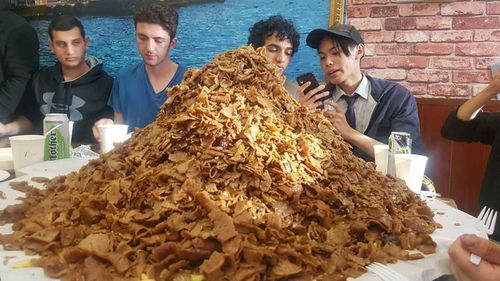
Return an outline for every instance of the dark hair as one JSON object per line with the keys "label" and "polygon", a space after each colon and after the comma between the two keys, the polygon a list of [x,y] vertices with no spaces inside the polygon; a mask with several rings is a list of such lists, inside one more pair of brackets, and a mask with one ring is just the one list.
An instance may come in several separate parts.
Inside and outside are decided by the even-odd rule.
{"label": "dark hair", "polygon": [[74,16],[62,15],[58,15],[53,18],[48,27],[48,33],[51,41],[53,38],[53,34],[51,33],[55,30],[56,31],[67,31],[72,29],[75,27],[79,28],[82,38],[85,38],[85,31],[83,26],[79,20],[75,17]]}
{"label": "dark hair", "polygon": [[134,24],[136,28],[138,22],[140,22],[160,25],[164,30],[168,32],[172,40],[175,37],[178,23],[178,15],[177,11],[166,4],[162,3],[151,3],[141,8],[135,13],[134,17]]}
{"label": "dark hair", "polygon": [[256,48],[264,46],[266,39],[274,34],[276,34],[277,39],[283,40],[287,39],[291,42],[293,50],[292,55],[296,53],[299,47],[300,41],[300,35],[297,31],[294,25],[291,21],[284,18],[280,15],[274,15],[265,20],[262,20],[255,23],[249,30],[248,44]]}
{"label": "dark hair", "polygon": [[324,38],[330,38],[333,42],[337,42],[340,47],[342,50],[342,51],[347,57],[351,55],[350,49],[358,45],[353,39],[348,38],[340,36],[331,35]]}

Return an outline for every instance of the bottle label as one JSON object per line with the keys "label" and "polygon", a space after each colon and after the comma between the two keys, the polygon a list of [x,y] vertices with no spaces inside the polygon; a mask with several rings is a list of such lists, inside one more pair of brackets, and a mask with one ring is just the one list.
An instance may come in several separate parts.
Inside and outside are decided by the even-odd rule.
{"label": "bottle label", "polygon": [[68,122],[49,122],[44,125],[46,125],[46,130],[48,131],[57,126],[59,126],[53,130],[47,135],[45,139],[44,154],[44,161],[62,159],[70,157],[70,153],[69,134]]}

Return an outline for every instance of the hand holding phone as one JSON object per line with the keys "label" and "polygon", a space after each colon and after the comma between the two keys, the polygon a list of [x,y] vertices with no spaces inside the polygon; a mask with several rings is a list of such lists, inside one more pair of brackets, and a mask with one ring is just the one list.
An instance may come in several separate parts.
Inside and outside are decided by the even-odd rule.
{"label": "hand holding phone", "polygon": [[[304,90],[304,94],[306,94],[310,91],[320,86],[320,85],[315,77],[313,73],[309,72],[298,76],[296,80],[299,86],[301,86],[310,81],[310,85],[305,88]],[[329,93],[327,96],[319,98],[316,102],[322,102],[331,98],[333,93]],[[324,89],[314,94],[317,95],[321,94],[327,91],[328,90]]]}

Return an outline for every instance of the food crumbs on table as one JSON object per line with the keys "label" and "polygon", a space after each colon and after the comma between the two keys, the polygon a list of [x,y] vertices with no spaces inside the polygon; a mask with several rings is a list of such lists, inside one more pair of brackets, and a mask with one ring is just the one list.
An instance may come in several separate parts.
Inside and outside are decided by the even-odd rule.
{"label": "food crumbs on table", "polygon": [[[435,212],[400,180],[382,174],[352,153],[351,148],[320,110],[310,110],[302,106],[289,95],[283,86],[285,79],[263,53],[265,49],[254,50],[251,46],[219,54],[203,68],[187,70],[182,83],[168,90],[169,97],[152,124],[135,131],[129,139],[112,150],[89,162],[78,171],[51,179],[40,190],[26,182],[9,183],[12,189],[27,192],[18,204],[7,206],[0,214],[0,220],[17,225],[13,234],[2,236],[0,243],[12,250],[24,250],[42,257],[17,264],[17,268],[33,266],[43,267],[46,276],[74,281],[83,275],[95,276],[94,280],[174,280],[179,281],[228,280],[344,280],[365,274],[367,265],[374,261],[385,263],[421,258],[436,251],[436,244],[430,235],[440,225],[433,220]],[[414,248],[421,253],[410,253]]]}
{"label": "food crumbs on table", "polygon": [[31,181],[39,183],[45,183],[49,181],[50,179],[46,177],[33,177],[32,176]]}

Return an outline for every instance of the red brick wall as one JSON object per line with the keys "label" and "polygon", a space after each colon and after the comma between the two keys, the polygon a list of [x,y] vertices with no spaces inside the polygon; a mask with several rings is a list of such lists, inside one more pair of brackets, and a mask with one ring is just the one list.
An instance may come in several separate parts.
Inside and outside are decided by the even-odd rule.
{"label": "red brick wall", "polygon": [[376,77],[397,81],[408,88],[417,96],[438,97],[453,97],[462,98],[478,92],[491,78],[490,66],[495,61],[500,61],[500,1],[398,0],[347,0],[347,21],[360,30],[366,43],[366,54],[362,61],[362,67],[367,73]]}

